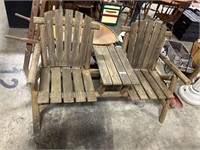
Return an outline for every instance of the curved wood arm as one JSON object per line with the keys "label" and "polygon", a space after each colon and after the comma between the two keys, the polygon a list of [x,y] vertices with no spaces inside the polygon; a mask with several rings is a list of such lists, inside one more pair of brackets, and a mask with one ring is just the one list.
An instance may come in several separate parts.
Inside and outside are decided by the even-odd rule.
{"label": "curved wood arm", "polygon": [[35,83],[37,71],[39,59],[41,49],[40,47],[40,43],[37,43],[35,46],[32,58],[32,60],[28,76],[28,80],[27,83],[29,86],[33,86]]}
{"label": "curved wood arm", "polygon": [[160,54],[160,58],[163,60],[166,65],[168,65],[169,68],[175,73],[177,77],[181,79],[185,84],[190,84],[191,82],[177,67],[166,57],[162,54]]}

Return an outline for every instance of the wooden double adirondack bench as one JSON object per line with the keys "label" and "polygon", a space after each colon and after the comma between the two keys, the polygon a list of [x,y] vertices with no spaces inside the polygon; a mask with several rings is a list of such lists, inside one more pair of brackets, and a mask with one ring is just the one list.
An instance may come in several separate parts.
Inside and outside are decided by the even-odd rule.
{"label": "wooden double adirondack bench", "polygon": [[[28,76],[28,83],[32,89],[32,99],[33,121],[34,132],[37,133],[40,129],[42,105],[48,105],[52,103],[64,103],[87,102],[92,102],[97,101],[98,97],[117,97],[127,96],[134,100],[137,99],[160,99],[162,103],[163,107],[160,118],[160,122],[163,122],[167,112],[171,98],[173,98],[173,90],[176,80],[176,76],[179,76],[185,83],[189,83],[189,80],[167,59],[162,55],[160,53],[164,39],[166,28],[164,25],[150,21],[149,22],[141,21],[140,24],[135,23],[130,27],[124,27],[123,29],[127,32],[124,39],[123,48],[113,46],[115,45],[103,46],[96,46],[92,45],[94,30],[98,29],[99,25],[93,23],[91,18],[86,15],[83,19],[83,14],[79,12],[75,12],[75,17],[73,18],[73,10],[65,10],[63,15],[63,10],[50,11],[45,13],[44,17],[35,17],[33,22],[40,27],[40,42],[35,44]],[[172,83],[168,88],[155,70],[156,62],[160,56],[165,63],[177,74],[172,77],[165,77],[165,79],[172,79]],[[98,70],[100,75],[100,84],[98,89],[94,89],[93,76],[93,69],[90,68],[90,59],[93,50],[94,52],[98,66]],[[41,64],[39,63],[41,59]]]}

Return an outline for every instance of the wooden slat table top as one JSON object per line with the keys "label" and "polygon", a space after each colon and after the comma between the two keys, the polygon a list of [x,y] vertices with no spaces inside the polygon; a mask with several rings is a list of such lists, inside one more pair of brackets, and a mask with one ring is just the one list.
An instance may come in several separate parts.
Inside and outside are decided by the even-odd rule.
{"label": "wooden slat table top", "polygon": [[[138,79],[133,70],[131,65],[126,57],[124,53],[119,53],[120,49],[117,49],[112,45],[108,46],[93,46],[95,55],[97,60],[97,62],[102,80],[104,85],[125,85],[123,86],[135,84],[140,84]],[[120,83],[119,81],[120,78]]]}

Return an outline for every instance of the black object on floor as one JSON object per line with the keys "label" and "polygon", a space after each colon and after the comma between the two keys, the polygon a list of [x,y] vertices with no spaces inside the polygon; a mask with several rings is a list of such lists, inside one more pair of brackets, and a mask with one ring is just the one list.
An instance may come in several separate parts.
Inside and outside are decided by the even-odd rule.
{"label": "black object on floor", "polygon": [[15,17],[15,13],[18,13],[25,16],[30,17],[31,12],[32,2],[31,0],[25,1],[16,1],[4,0],[6,10],[8,19],[9,25],[11,28],[28,28],[29,24],[29,22],[16,16]]}
{"label": "black object on floor", "polygon": [[199,37],[199,32],[200,20],[200,16],[196,15],[192,10],[185,10],[182,15],[179,19],[175,24],[174,26],[173,33],[178,39],[184,41],[188,41],[195,42]]}

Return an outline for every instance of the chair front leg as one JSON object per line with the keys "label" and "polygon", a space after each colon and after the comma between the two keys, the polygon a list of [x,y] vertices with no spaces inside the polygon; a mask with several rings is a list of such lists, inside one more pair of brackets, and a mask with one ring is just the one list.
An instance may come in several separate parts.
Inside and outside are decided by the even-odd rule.
{"label": "chair front leg", "polygon": [[33,128],[34,134],[38,134],[40,131],[40,113],[39,106],[37,102],[38,92],[37,92],[32,88],[31,94],[32,96],[32,109],[33,123]]}
{"label": "chair front leg", "polygon": [[170,106],[171,99],[167,99],[165,105],[164,105],[159,118],[159,122],[162,123],[163,123],[166,117],[167,113],[169,109],[169,104]]}

